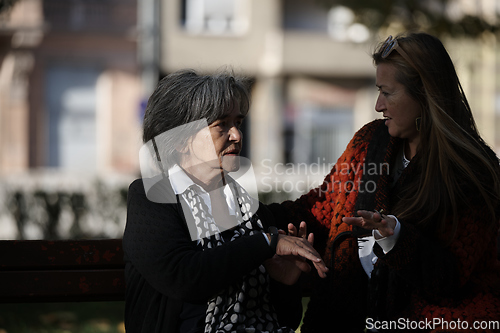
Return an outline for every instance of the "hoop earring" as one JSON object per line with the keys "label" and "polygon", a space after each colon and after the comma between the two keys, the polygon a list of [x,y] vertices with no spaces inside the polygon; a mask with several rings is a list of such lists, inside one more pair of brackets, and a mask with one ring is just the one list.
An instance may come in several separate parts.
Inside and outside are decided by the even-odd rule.
{"label": "hoop earring", "polygon": [[420,133],[421,125],[421,117],[417,117],[415,120],[416,127],[417,131],[419,131]]}

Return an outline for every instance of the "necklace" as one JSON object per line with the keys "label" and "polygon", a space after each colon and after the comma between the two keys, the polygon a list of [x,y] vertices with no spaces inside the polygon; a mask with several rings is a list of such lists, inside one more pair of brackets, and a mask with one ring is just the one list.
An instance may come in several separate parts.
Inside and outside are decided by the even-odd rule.
{"label": "necklace", "polygon": [[404,168],[406,168],[410,162],[411,161],[407,159],[405,155],[404,149],[403,148],[403,153],[402,160]]}

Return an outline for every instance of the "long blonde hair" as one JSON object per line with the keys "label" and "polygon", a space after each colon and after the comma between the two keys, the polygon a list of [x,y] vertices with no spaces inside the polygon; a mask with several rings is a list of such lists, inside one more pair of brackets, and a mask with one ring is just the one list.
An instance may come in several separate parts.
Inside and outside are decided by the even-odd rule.
{"label": "long blonde hair", "polygon": [[484,225],[494,226],[498,216],[500,192],[500,170],[498,158],[479,135],[471,110],[449,55],[440,40],[433,36],[423,33],[414,33],[404,37],[397,37],[399,45],[411,59],[411,65],[395,50],[387,58],[383,58],[380,49],[372,55],[375,65],[383,63],[391,64],[397,68],[396,80],[403,84],[412,98],[420,104],[422,110],[420,124],[420,141],[417,160],[420,173],[416,180],[411,183],[394,209],[400,219],[410,218],[415,221],[415,214],[418,213],[418,223],[447,237],[450,243],[456,234],[459,212],[462,207],[477,205],[472,199],[480,197],[488,214]]}

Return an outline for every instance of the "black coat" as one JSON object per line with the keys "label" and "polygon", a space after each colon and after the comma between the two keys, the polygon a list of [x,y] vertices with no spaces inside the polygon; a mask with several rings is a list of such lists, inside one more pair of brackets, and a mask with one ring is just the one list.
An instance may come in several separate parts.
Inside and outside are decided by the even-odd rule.
{"label": "black coat", "polygon": [[[265,238],[260,234],[240,238],[213,249],[202,250],[191,239],[181,205],[171,188],[169,179],[167,177],[150,190],[147,198],[142,179],[134,181],[129,187],[128,198],[127,221],[123,239],[126,283],[127,283],[125,319],[127,333],[142,332],[180,332],[180,317],[184,311],[190,312],[189,308],[206,307],[207,301],[215,295],[235,282],[274,255]],[[302,312],[300,291],[297,286],[291,288],[273,281],[271,288],[272,295],[281,325],[297,327],[300,322]],[[266,229],[273,221],[273,215],[261,204],[257,213]],[[169,197],[173,203],[157,203],[150,201],[152,190],[160,197]]]}

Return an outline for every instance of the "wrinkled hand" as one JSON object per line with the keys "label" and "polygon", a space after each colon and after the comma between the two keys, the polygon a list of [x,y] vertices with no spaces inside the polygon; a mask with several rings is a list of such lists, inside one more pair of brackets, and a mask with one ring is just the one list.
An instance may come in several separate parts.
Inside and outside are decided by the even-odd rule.
{"label": "wrinkled hand", "polygon": [[277,281],[287,285],[291,285],[295,284],[298,280],[302,272],[309,272],[311,268],[304,259],[289,255],[290,256],[284,256],[274,255],[274,257],[265,261],[264,265],[266,269],[272,278]]}
{"label": "wrinkled hand", "polygon": [[[308,239],[306,239],[307,232],[305,226],[305,222],[303,222],[302,232],[298,238],[292,235],[286,235],[282,233],[278,236],[278,241],[276,250],[276,254],[280,256],[287,256],[291,255],[297,257],[296,259],[307,259],[311,261],[317,270],[320,277],[324,278],[328,269],[317,251],[313,248],[312,243],[314,239],[313,235],[309,235]],[[304,267],[301,263],[298,268]]]}
{"label": "wrinkled hand", "polygon": [[[297,282],[302,272],[310,272],[311,268],[310,266],[303,257],[291,255],[280,255],[276,254],[273,258],[267,260],[264,264],[267,270],[273,279],[287,285],[292,285]],[[307,231],[305,222],[302,221],[299,234],[294,230],[290,231],[293,224],[289,224],[289,234],[292,236],[297,236],[306,239]],[[313,233],[308,235],[307,240],[312,247],[314,240]],[[279,230],[279,234],[285,235],[284,230]]]}
{"label": "wrinkled hand", "polygon": [[360,210],[356,213],[360,216],[358,217],[343,217],[342,220],[345,223],[349,225],[362,227],[363,228],[372,230],[377,229],[382,236],[383,237],[378,237],[375,233],[375,238],[377,239],[390,236],[394,234],[394,229],[396,225],[396,220],[392,217],[380,213],[376,211],[374,212],[372,211]]}

